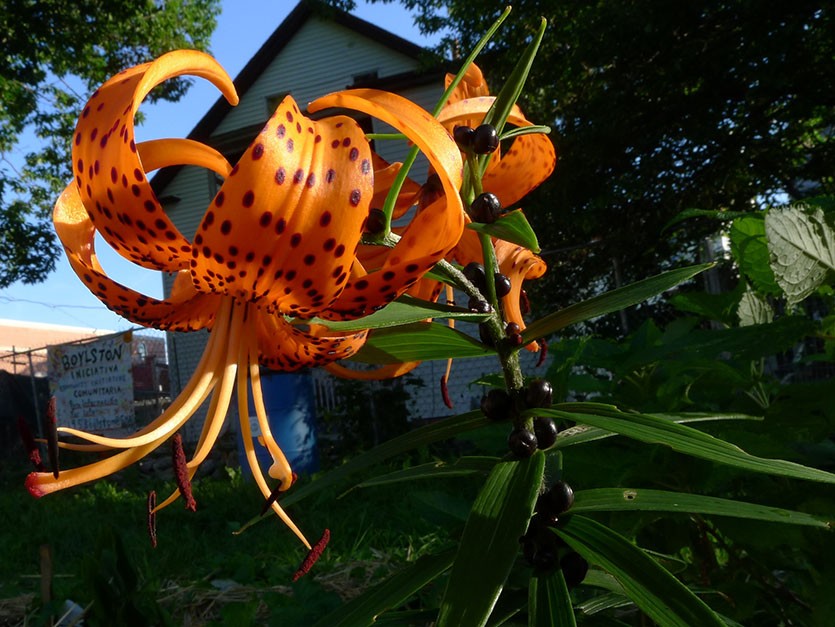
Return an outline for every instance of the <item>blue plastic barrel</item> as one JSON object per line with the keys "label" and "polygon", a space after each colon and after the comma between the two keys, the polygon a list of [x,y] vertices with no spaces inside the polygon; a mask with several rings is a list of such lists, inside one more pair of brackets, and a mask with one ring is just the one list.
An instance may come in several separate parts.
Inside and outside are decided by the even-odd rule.
{"label": "blue plastic barrel", "polygon": [[[293,470],[298,474],[313,473],[319,469],[319,460],[317,444],[314,386],[310,373],[293,373],[261,372],[261,388],[272,434],[286,456]],[[249,399],[250,423],[252,427],[255,451],[262,471],[265,475],[273,462],[268,450],[257,441],[260,434],[250,393]],[[244,476],[251,479],[252,474],[245,456],[242,439],[239,432],[238,441],[239,458]]]}

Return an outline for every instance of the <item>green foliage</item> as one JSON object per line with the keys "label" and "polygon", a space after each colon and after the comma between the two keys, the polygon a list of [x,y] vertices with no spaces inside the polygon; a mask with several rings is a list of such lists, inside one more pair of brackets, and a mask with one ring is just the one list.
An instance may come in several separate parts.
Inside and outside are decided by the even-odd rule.
{"label": "green foliage", "polygon": [[[701,238],[717,227],[705,221],[683,223],[661,236],[662,228],[677,213],[692,208],[745,212],[764,207],[783,193],[793,200],[835,191],[832,169],[834,112],[829,78],[835,74],[835,19],[831,3],[742,2],[731,0],[682,6],[662,1],[642,2],[600,1],[581,4],[563,0],[513,3],[512,17],[487,47],[481,66],[493,86],[509,75],[543,15],[550,25],[520,102],[529,118],[552,126],[552,137],[559,156],[558,174],[527,198],[524,206],[550,261],[561,268],[542,279],[538,293],[542,309],[592,296],[603,284],[608,288],[655,274],[669,267],[670,259],[696,258]],[[435,2],[400,0],[423,31],[442,35],[440,51],[470,50],[506,5],[486,0],[447,0]],[[617,263],[622,281],[616,280],[612,260]],[[349,8],[353,1],[331,2]]]}
{"label": "green foliage", "polygon": [[[168,51],[183,48],[206,49],[219,11],[219,0],[116,1],[104,3],[88,0],[68,3],[56,0],[34,2],[11,2],[0,14],[0,38],[3,42],[3,57],[0,80],[0,155],[16,150],[22,132],[31,132],[40,144],[37,151],[25,155],[23,165],[17,171],[6,162],[0,170],[0,288],[18,281],[35,284],[53,269],[58,252],[49,220],[55,199],[72,175],[69,148],[78,110],[92,90],[112,75],[129,66],[148,61]],[[169,81],[149,95],[150,100],[177,100],[186,92],[188,80]]]}
{"label": "green foliage", "polygon": [[[436,273],[471,297],[488,301],[478,339],[438,323],[418,321],[438,308],[404,302],[374,315],[375,331],[358,360],[384,364],[496,354],[502,381],[494,379],[483,409],[407,430],[407,395],[396,385],[376,386],[370,394],[353,384],[343,390],[344,407],[330,419],[341,448],[334,456],[363,452],[280,499],[285,508],[306,500],[302,526],[327,526],[340,541],[338,556],[376,552],[364,542],[371,529],[387,553],[409,563],[401,568],[383,568],[341,607],[321,593],[322,581],[306,577],[292,589],[298,600],[285,614],[282,599],[271,597],[269,623],[398,624],[433,621],[438,625],[644,624],[648,619],[662,626],[808,624],[814,607],[830,597],[833,505],[828,495],[834,481],[835,384],[832,380],[790,381],[776,367],[835,324],[832,317],[803,316],[796,305],[813,292],[826,298],[833,257],[829,201],[811,201],[808,207],[771,210],[762,219],[735,216],[731,238],[744,280],[727,295],[679,294],[674,302],[697,317],[680,317],[664,326],[648,320],[621,342],[585,337],[556,341],[547,382],[523,377],[517,356],[522,345],[607,313],[661,296],[710,266],[676,268],[586,299],[532,321],[522,336],[510,332],[495,290],[496,255],[488,233],[480,233],[486,282],[483,292],[445,266]],[[552,53],[569,65],[582,65],[584,83],[553,62],[567,94],[559,100],[542,87],[530,90],[529,104],[557,123],[570,187],[549,190],[565,199],[579,182],[588,186],[569,209],[608,225],[634,208],[647,234],[681,202],[746,208],[754,197],[783,191],[801,176],[825,189],[830,177],[811,166],[827,149],[824,114],[768,98],[785,88],[772,82],[773,71],[810,53],[829,50],[828,13],[789,6],[778,17],[727,3],[708,9],[597,3],[561,22]],[[105,567],[76,590],[116,619],[166,620],[153,598],[152,573],[144,574],[119,541],[108,541],[98,555]],[[228,503],[197,517],[205,534],[221,526],[260,551],[237,553],[214,568],[237,579],[264,582],[287,576],[294,568],[277,556],[270,529],[259,515],[240,525],[247,508]],[[548,73],[528,74],[545,25],[520,22],[491,45],[496,59],[524,44],[488,118],[499,126],[526,83],[545,86]],[[728,129],[767,155],[773,137],[790,159],[757,172],[725,152]],[[687,232],[629,257],[610,240],[616,259],[634,260],[625,276],[643,270],[640,261],[688,257]],[[658,72],[660,44],[676,44],[681,55],[661,72],[686,80],[670,94],[625,62]],[[264,621],[255,599],[225,606],[218,620],[230,622]],[[450,3],[449,23],[478,28],[491,14],[468,2],[465,15]],[[95,515],[108,514],[108,503],[139,500],[132,493],[99,487]],[[581,173],[576,167],[596,162],[570,150],[576,137],[584,138],[608,167]],[[469,153],[464,198],[480,186],[483,160]],[[194,569],[193,545],[182,541],[169,550]],[[611,116],[584,128],[587,101]],[[805,37],[797,51],[771,31]],[[785,150],[795,137],[794,123],[804,138],[801,154]],[[458,440],[445,453],[425,448],[450,437]],[[318,566],[326,572],[341,559],[329,551]],[[680,114],[696,104],[706,109],[699,121]],[[424,9],[425,26],[432,29],[436,3]],[[723,101],[711,109],[715,89],[725,88]],[[813,85],[804,101],[817,102],[822,94]],[[653,101],[652,117],[634,103]],[[756,45],[738,47],[753,32]],[[774,56],[751,53],[765,45]],[[737,56],[721,55],[730,42]],[[570,7],[554,2],[555,15]],[[703,65],[716,74],[693,73]]]}

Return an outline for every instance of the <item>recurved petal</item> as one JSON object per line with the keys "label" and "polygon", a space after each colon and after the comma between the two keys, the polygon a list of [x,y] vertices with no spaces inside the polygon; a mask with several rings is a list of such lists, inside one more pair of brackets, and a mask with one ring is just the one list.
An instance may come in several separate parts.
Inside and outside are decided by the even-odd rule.
{"label": "recurved petal", "polygon": [[518,202],[529,193],[535,189],[553,173],[556,163],[556,155],[553,143],[546,134],[536,133],[516,137],[508,150],[499,159],[491,160],[482,179],[483,189],[495,194],[503,207],[509,207]]}
{"label": "recurved petal", "polygon": [[[371,208],[382,208],[394,180],[403,165],[398,162],[389,164],[375,153],[372,153],[372,162],[374,169],[374,195],[370,204]],[[417,202],[420,186],[410,179],[406,179],[399,193],[392,215],[392,220],[399,219],[413,205]]]}
{"label": "recurved petal", "polygon": [[82,205],[77,189],[73,184],[65,189],[55,206],[53,216],[56,231],[64,246],[67,257],[74,271],[89,289],[110,309],[135,323],[155,328],[184,331],[194,330],[211,326],[219,300],[217,296],[197,293],[193,288],[187,271],[180,271],[174,285],[179,287],[169,300],[159,300],[133,290],[110,278],[101,267],[96,256],[94,246],[94,227]]}
{"label": "recurved petal", "polygon": [[[479,67],[473,62],[466,70],[463,78],[451,95],[448,101],[450,104],[464,99],[489,95],[489,89],[487,84]],[[456,76],[452,74],[447,74],[445,78],[445,88],[448,88]]]}
{"label": "recurved petal", "polygon": [[280,315],[272,315],[262,311],[256,311],[255,316],[260,363],[270,368],[288,372],[298,370],[302,368],[319,366],[352,356],[365,342],[367,331],[344,334],[328,334],[327,329],[320,325],[310,325],[308,331],[290,324]]}
{"label": "recurved petal", "polygon": [[[516,322],[522,330],[526,329],[520,305],[520,299],[524,280],[532,280],[542,277],[547,269],[547,264],[539,257],[526,248],[503,240],[495,240],[496,255],[499,262],[499,271],[510,279],[511,285],[511,291],[501,300],[507,322]],[[527,349],[534,352],[539,350],[539,345],[534,342],[527,345]]]}
{"label": "recurved petal", "polygon": [[234,105],[238,102],[232,81],[217,62],[208,55],[194,51],[175,51],[162,56],[155,61],[128,69],[110,79],[94,93],[81,114],[73,140],[73,171],[82,202],[105,240],[122,256],[146,268],[173,271],[187,267],[190,258],[181,251],[190,244],[165,215],[147,179],[148,164],[143,165],[134,140],[134,116],[142,100],[155,86],[172,77],[189,74],[206,78],[215,84]]}
{"label": "recurved petal", "polygon": [[[95,252],[95,226],[82,203],[77,187],[71,183],[58,199],[53,212],[53,223],[73,269],[86,286],[109,308],[137,324],[163,329],[187,331],[211,326],[218,303],[217,296],[196,293],[187,272],[179,270],[170,299],[159,300],[137,292],[110,278],[101,266]],[[150,170],[177,164],[190,164],[210,168],[222,175],[227,174],[230,166],[222,156],[208,146],[184,139],[166,139],[138,144],[138,152]],[[189,257],[191,249],[187,243],[181,251],[184,256]]]}
{"label": "recurved petal", "polygon": [[358,110],[378,118],[402,132],[426,155],[444,190],[441,197],[419,211],[405,229],[399,242],[391,249],[382,267],[355,281],[351,281],[331,308],[333,313],[323,312],[322,316],[363,315],[392,301],[405,291],[456,245],[463,229],[463,210],[458,192],[462,181],[462,163],[459,149],[447,131],[429,113],[406,99],[391,93],[366,89],[339,92],[313,102],[308,109],[313,112],[333,107],[341,107]]}
{"label": "recurved petal", "polygon": [[285,313],[307,317],[315,315],[330,305],[344,287],[368,212],[373,192],[373,176],[370,148],[362,130],[353,119],[343,116],[314,121],[302,116],[295,102],[288,96],[235,166],[208,209],[195,237],[195,262],[192,266],[193,281],[200,291],[228,294],[245,301],[261,301]]}

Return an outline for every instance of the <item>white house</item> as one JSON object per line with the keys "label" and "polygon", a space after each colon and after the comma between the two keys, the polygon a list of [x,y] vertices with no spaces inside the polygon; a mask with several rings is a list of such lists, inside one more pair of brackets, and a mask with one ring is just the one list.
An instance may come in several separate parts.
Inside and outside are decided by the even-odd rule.
{"label": "white house", "polygon": [[[279,26],[234,81],[241,101],[235,108],[220,97],[188,136],[215,147],[234,164],[267,120],[284,95],[291,94],[300,106],[324,94],[352,87],[374,87],[398,93],[431,110],[442,93],[445,69],[423,48],[347,13],[302,0]],[[187,166],[162,170],[153,178],[152,184],[166,211],[178,228],[188,236],[194,233],[219,184],[215,175],[205,170]],[[205,345],[206,333],[168,333],[171,384],[174,392],[184,386],[195,367]],[[482,373],[497,370],[495,361],[471,360],[456,363],[449,389],[459,412],[477,405],[482,393],[468,384]],[[426,380],[426,386],[421,392],[417,412],[422,417],[435,417],[452,413],[444,406],[438,386],[445,363],[424,364],[414,373]],[[403,142],[377,142],[375,150],[389,160],[401,160],[406,151]],[[388,132],[378,121],[357,117],[368,132]],[[163,282],[167,293],[172,285],[170,276]],[[420,179],[422,167],[416,167],[412,174]],[[330,376],[317,373],[317,378]]]}

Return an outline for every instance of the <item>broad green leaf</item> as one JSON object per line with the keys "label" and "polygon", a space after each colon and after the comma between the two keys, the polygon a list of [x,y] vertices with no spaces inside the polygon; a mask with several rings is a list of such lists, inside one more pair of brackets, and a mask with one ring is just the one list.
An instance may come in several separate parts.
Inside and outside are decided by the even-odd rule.
{"label": "broad green leaf", "polygon": [[[607,430],[580,424],[561,431],[557,436],[557,440],[552,449],[559,449],[578,444],[585,443],[616,436],[616,433]],[[762,417],[740,414],[712,414],[691,413],[687,414],[651,414],[659,418],[682,424],[700,422],[706,422],[732,420],[748,420],[763,421]]]}
{"label": "broad green leaf", "polygon": [[575,513],[594,511],[658,511],[692,513],[742,518],[827,528],[831,528],[831,522],[805,513],[738,501],[694,494],[645,489],[601,488],[575,491],[575,501],[571,511]]}
{"label": "broad green leaf", "polygon": [[363,488],[400,482],[427,479],[446,478],[460,476],[469,476],[474,474],[490,472],[500,458],[484,456],[485,457],[463,457],[453,462],[437,461],[374,477],[359,484],[355,487]]}
{"label": "broad green leaf", "polygon": [[381,583],[374,586],[338,608],[317,622],[315,627],[364,627],[374,624],[378,616],[387,610],[400,606],[415,593],[448,569],[454,560],[455,550],[450,550],[441,554],[421,557],[413,564],[388,577]]}
{"label": "broad green leaf", "polygon": [[725,625],[718,615],[652,558],[625,538],[608,528],[590,519],[577,515],[566,518],[554,531],[572,548],[591,563],[597,564],[614,576],[623,587],[628,597],[652,620],[665,627],[717,627]]}
{"label": "broad green leaf", "polygon": [[736,287],[731,291],[714,294],[703,292],[690,292],[673,294],[668,300],[674,307],[680,311],[691,313],[713,320],[719,321],[729,326],[735,325],[738,319],[736,314],[740,298],[745,291],[746,285],[744,281],[739,281]]}
{"label": "broad green leaf", "polygon": [[382,309],[374,313],[359,319],[342,321],[330,321],[316,318],[303,322],[325,326],[332,331],[352,331],[366,329],[376,329],[394,327],[422,321],[430,318],[443,319],[458,319],[473,322],[480,322],[488,318],[490,314],[478,314],[466,309],[427,301],[404,295],[397,300],[392,302]]}
{"label": "broad green leaf", "polygon": [[557,568],[550,573],[542,575],[535,575],[531,577],[529,585],[528,622],[529,627],[571,627],[576,625],[575,614],[567,586],[561,569]]}
{"label": "broad green leaf", "polygon": [[555,418],[566,418],[648,443],[665,445],[680,453],[760,473],[835,484],[835,474],[783,460],[762,458],[751,455],[732,444],[687,426],[670,421],[658,416],[620,411],[613,406],[593,403],[562,403],[549,410],[537,409],[536,415],[549,415]]}
{"label": "broad green leaf", "polygon": [[[464,414],[442,419],[391,439],[374,448],[351,459],[342,465],[315,478],[305,485],[292,489],[288,495],[280,500],[282,507],[288,507],[322,490],[345,482],[351,475],[388,459],[396,455],[488,425],[489,421],[479,409]],[[234,533],[239,534],[263,519],[273,517],[268,513],[257,516],[243,524],[241,528]]]}
{"label": "broad green leaf", "polygon": [[486,623],[503,588],[505,581],[519,551],[518,539],[525,531],[532,513],[544,471],[545,456],[538,450],[531,458],[520,461],[502,461],[495,466],[476,499],[466,523],[444,597],[441,603],[437,627],[482,626]]}
{"label": "broad green leaf", "polygon": [[835,232],[826,221],[823,210],[805,205],[793,205],[768,211],[765,218],[765,229],[770,257],[770,265],[778,284],[786,295],[789,304],[798,303],[815,291],[824,281],[828,272],[835,269]]}
{"label": "broad green leaf", "polygon": [[816,323],[808,317],[796,315],[785,315],[771,323],[714,330],[696,329],[667,343],[658,349],[657,358],[678,354],[689,360],[700,358],[712,359],[728,352],[733,358],[751,360],[771,355],[790,348],[805,337],[814,334],[817,329]]}
{"label": "broad green leaf", "polygon": [[740,298],[737,313],[740,326],[748,326],[773,323],[774,312],[770,305],[765,298],[748,288],[747,288]]}
{"label": "broad green leaf", "polygon": [[768,247],[765,232],[765,223],[761,215],[744,217],[734,220],[729,233],[732,253],[742,273],[749,278],[759,292],[767,294],[780,294],[781,292],[770,266]]}
{"label": "broad green leaf", "polygon": [[665,233],[669,228],[680,222],[693,218],[703,217],[717,220],[726,221],[733,220],[751,215],[747,212],[742,212],[709,210],[690,208],[682,211],[664,225],[660,232]]}
{"label": "broad green leaf", "polygon": [[524,214],[520,209],[508,213],[491,224],[483,223],[471,223],[467,225],[469,229],[520,245],[531,250],[536,253],[541,252],[536,235]]}
{"label": "broad green leaf", "polygon": [[523,344],[545,337],[570,325],[626,308],[658,295],[689,279],[712,266],[714,264],[703,264],[674,270],[613,290],[567,307],[537,320],[528,326],[522,334]]}
{"label": "broad green leaf", "polygon": [[494,355],[494,351],[466,334],[439,323],[420,322],[397,327],[379,329],[371,335],[363,347],[351,360],[365,363],[380,364],[393,364],[414,361],[474,357]]}

